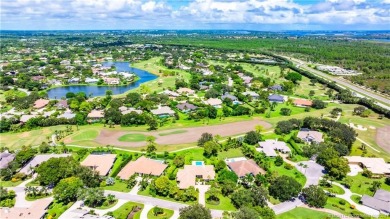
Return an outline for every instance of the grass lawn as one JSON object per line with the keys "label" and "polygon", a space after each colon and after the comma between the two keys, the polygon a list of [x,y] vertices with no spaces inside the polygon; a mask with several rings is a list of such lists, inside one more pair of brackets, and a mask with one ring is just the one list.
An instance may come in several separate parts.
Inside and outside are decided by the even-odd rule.
{"label": "grass lawn", "polygon": [[64,212],[73,205],[73,202],[71,202],[66,205],[63,204],[56,201],[54,201],[50,206],[48,210],[47,211],[48,215],[51,216],[52,219],[56,219]]}
{"label": "grass lawn", "polygon": [[188,131],[186,130],[175,130],[175,131],[160,133],[159,136],[165,136],[172,135],[176,134],[185,133]]}
{"label": "grass lawn", "polygon": [[317,211],[305,208],[301,208],[299,207],[292,210],[276,216],[276,219],[321,219],[338,218],[333,215],[328,213]]}
{"label": "grass lawn", "polygon": [[243,156],[242,152],[240,148],[233,148],[235,149],[230,149],[227,151],[218,152],[218,158],[222,160],[226,159],[226,158],[243,157],[244,155]]}
{"label": "grass lawn", "polygon": [[203,152],[204,152],[203,148],[199,147],[199,148],[190,149],[188,150],[182,151],[175,153],[178,155],[184,155],[185,157],[185,164],[189,164],[188,165],[192,163],[192,161],[205,161],[206,158],[204,157]]}
{"label": "grass lawn", "polygon": [[227,211],[235,211],[237,210],[231,202],[230,198],[226,197],[222,196],[224,195],[219,195],[219,197],[220,201],[218,205],[210,204],[207,202],[208,196],[206,193],[206,207],[211,209]]}
{"label": "grass lawn", "polygon": [[359,203],[361,199],[361,196],[356,195],[352,195],[351,198],[354,202]]}
{"label": "grass lawn", "polygon": [[344,194],[345,192],[342,188],[336,185],[331,185],[331,187],[321,187],[331,193],[338,194]]}
{"label": "grass lawn", "polygon": [[351,209],[351,204],[350,204],[346,201],[345,200],[345,204],[340,204],[340,201],[344,201],[343,199],[335,197],[329,197],[325,206],[325,208],[334,210],[339,212],[347,216],[352,216],[352,214],[356,215],[360,215],[364,216],[364,214],[363,213],[358,211],[359,210]]}
{"label": "grass lawn", "polygon": [[126,142],[141,142],[146,140],[146,136],[142,134],[126,134],[118,138],[119,141]]}
{"label": "grass lawn", "polygon": [[14,187],[22,183],[23,182],[22,180],[16,181],[18,182],[6,181],[1,181],[0,179],[0,186],[3,187]]}
{"label": "grass lawn", "polygon": [[96,209],[102,209],[102,210],[111,208],[115,206],[118,202],[118,200],[115,200],[114,202],[106,206],[102,205],[103,206],[96,207]]}
{"label": "grass lawn", "polygon": [[131,189],[127,188],[127,184],[123,182],[120,180],[115,180],[115,184],[113,185],[103,187],[104,190],[108,190],[122,192],[130,192],[130,190]]}
{"label": "grass lawn", "polygon": [[34,201],[40,199],[49,197],[51,195],[38,195],[34,197],[30,196],[27,196],[26,194],[25,199],[28,201]]}
{"label": "grass lawn", "polygon": [[141,208],[141,210],[135,213],[133,219],[139,219],[142,209],[144,206],[143,204],[132,202],[128,202],[124,204],[116,210],[112,212],[113,217],[116,219],[127,219],[127,217],[131,211],[132,211],[133,207],[137,206]]}
{"label": "grass lawn", "polygon": [[284,168],[284,165],[279,166],[275,166],[274,161],[273,159],[270,163],[271,164],[270,167],[271,171],[275,172],[280,176],[284,175],[289,176],[296,179],[301,185],[305,185],[306,179],[307,178],[294,167],[293,169],[289,170]]}
{"label": "grass lawn", "polygon": [[380,188],[385,190],[390,191],[390,186],[385,184],[385,182],[384,184],[385,178],[377,179],[372,179],[362,176],[360,172],[357,176],[347,176],[347,178],[352,179],[353,183],[352,182],[352,187],[350,188],[352,192],[363,195],[364,194],[372,196],[374,194],[370,189],[372,182],[376,181],[380,181],[382,183]]}
{"label": "grass lawn", "polygon": [[164,213],[157,216],[154,215],[153,208],[148,212],[147,217],[149,219],[163,219],[172,217],[174,213],[174,211],[169,209],[165,209],[163,208]]}
{"label": "grass lawn", "polygon": [[89,140],[94,140],[98,135],[100,133],[96,130],[85,130],[80,132],[76,135],[71,138],[76,141]]}
{"label": "grass lawn", "polygon": [[186,202],[178,201],[174,199],[169,197],[159,196],[158,195],[154,196],[150,195],[149,190],[150,188],[148,187],[150,186],[146,187],[146,189],[142,191],[138,191],[138,193],[137,194],[142,196],[155,197],[159,199],[166,200],[179,203],[188,204],[190,205],[193,204],[197,203],[197,200],[195,201]]}
{"label": "grass lawn", "polygon": [[274,204],[275,205],[282,203],[277,199],[273,198],[275,197],[269,196],[269,199],[270,203]]}

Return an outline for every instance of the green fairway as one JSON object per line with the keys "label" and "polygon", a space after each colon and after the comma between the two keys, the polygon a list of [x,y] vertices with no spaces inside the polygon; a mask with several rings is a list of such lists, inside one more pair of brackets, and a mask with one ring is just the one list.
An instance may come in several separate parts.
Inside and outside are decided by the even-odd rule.
{"label": "green fairway", "polygon": [[159,136],[165,136],[177,134],[185,133],[188,131],[184,130],[176,130],[175,131],[160,133]]}
{"label": "green fairway", "polygon": [[126,142],[141,142],[146,140],[146,136],[142,134],[126,134],[118,138],[119,141]]}
{"label": "green fairway", "polygon": [[174,211],[169,209],[165,209],[163,208],[164,213],[156,216],[154,215],[153,208],[150,210],[149,211],[147,215],[147,219],[163,219],[172,217],[174,213]]}
{"label": "green fairway", "polygon": [[302,208],[299,207],[292,210],[276,216],[277,219],[319,219],[338,218],[333,215],[328,213],[316,211],[314,210],[303,208]]}
{"label": "green fairway", "polygon": [[74,141],[91,140],[95,139],[98,135],[100,133],[96,130],[87,130],[83,131],[72,137],[72,138]]}

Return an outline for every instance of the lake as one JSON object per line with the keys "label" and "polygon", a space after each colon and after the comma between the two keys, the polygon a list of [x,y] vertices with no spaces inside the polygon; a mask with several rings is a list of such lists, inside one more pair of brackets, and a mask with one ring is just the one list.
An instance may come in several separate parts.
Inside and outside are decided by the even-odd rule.
{"label": "lake", "polygon": [[150,73],[150,72],[135,68],[131,67],[129,62],[105,62],[101,65],[111,67],[109,66],[115,65],[117,72],[125,71],[126,72],[130,72],[136,74],[140,79],[136,81],[127,85],[117,86],[107,86],[85,85],[73,85],[54,88],[47,91],[49,99],[59,99],[66,96],[66,93],[71,92],[75,93],[80,92],[84,92],[87,96],[92,94],[92,97],[100,96],[104,96],[107,90],[112,90],[113,94],[120,94],[124,93],[129,90],[134,89],[138,87],[143,83],[153,80],[157,78],[157,76]]}

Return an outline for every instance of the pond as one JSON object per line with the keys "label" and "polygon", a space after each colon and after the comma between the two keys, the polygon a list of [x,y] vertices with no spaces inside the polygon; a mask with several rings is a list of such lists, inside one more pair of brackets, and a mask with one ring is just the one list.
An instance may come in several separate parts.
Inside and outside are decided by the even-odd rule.
{"label": "pond", "polygon": [[101,65],[111,67],[109,66],[115,65],[117,72],[125,71],[126,72],[130,72],[136,74],[140,79],[130,84],[119,86],[107,86],[85,85],[73,85],[54,88],[47,91],[49,99],[59,99],[66,96],[66,93],[71,92],[75,93],[80,92],[84,92],[87,96],[90,95],[93,97],[100,96],[104,96],[107,90],[112,90],[113,94],[120,94],[124,93],[129,90],[134,89],[138,87],[143,83],[153,80],[158,77],[147,71],[131,67],[129,62],[105,62]]}

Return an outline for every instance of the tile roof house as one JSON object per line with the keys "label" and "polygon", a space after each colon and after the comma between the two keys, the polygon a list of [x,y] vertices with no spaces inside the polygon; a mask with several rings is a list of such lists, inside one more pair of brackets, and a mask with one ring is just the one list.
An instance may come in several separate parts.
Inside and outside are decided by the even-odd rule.
{"label": "tile roof house", "polygon": [[367,169],[376,175],[389,175],[390,177],[390,164],[386,163],[384,159],[382,158],[363,157],[357,156],[344,156],[346,157],[343,157],[347,159],[349,164],[356,164],[361,166],[362,167]]}
{"label": "tile roof house", "polygon": [[311,100],[301,99],[295,99],[293,103],[295,106],[304,107],[308,107],[312,106],[312,102]]}
{"label": "tile roof house", "polygon": [[181,94],[194,95],[195,93],[195,91],[191,89],[187,88],[179,88],[177,91],[177,93]]}
{"label": "tile roof house", "polygon": [[116,159],[116,154],[91,154],[87,156],[87,158],[80,163],[82,166],[86,166],[91,168],[92,169],[98,171],[100,176],[105,176],[108,174],[112,167]]}
{"label": "tile roof house", "polygon": [[117,78],[104,78],[104,82],[110,85],[116,85],[120,84],[120,80]]}
{"label": "tile roof house", "polygon": [[34,104],[34,108],[39,109],[45,107],[47,104],[48,106],[49,100],[43,99],[39,99],[35,101]]}
{"label": "tile roof house", "polygon": [[197,106],[194,105],[186,102],[187,103],[181,103],[176,106],[180,111],[187,112],[197,109]]}
{"label": "tile roof house", "polygon": [[283,96],[278,95],[274,94],[273,94],[269,96],[268,95],[268,100],[271,102],[276,102],[283,103],[285,101]]}
{"label": "tile roof house", "polygon": [[366,206],[377,210],[385,214],[390,214],[390,192],[382,189],[378,189],[375,193],[373,197],[367,195],[363,195],[361,199],[361,203]]}
{"label": "tile roof house", "polygon": [[174,112],[170,107],[166,106],[162,106],[157,109],[151,110],[151,113],[158,116],[162,117],[163,116],[173,116],[175,114],[175,110]]}
{"label": "tile roof house", "polygon": [[201,166],[193,165],[186,165],[185,164],[184,169],[180,169],[177,173],[177,177],[176,178],[179,183],[179,185],[178,185],[180,189],[186,189],[191,186],[195,186],[196,184],[196,178],[201,178],[204,180],[213,180],[215,177],[214,165],[199,165]]}
{"label": "tile roof house", "polygon": [[92,119],[99,119],[104,118],[104,112],[101,110],[92,110],[87,116],[87,118]]}
{"label": "tile roof house", "polygon": [[315,142],[319,143],[324,141],[323,138],[323,134],[320,132],[316,131],[312,131],[308,129],[304,128],[298,132],[297,137],[301,139],[306,142]]}
{"label": "tile roof house", "polygon": [[17,219],[15,218],[22,219],[39,219],[44,218],[44,217],[49,206],[52,202],[52,198],[46,198],[42,199],[39,199],[33,202],[32,203],[29,207],[24,207],[0,208],[0,218],[3,219]]}
{"label": "tile roof house", "polygon": [[291,149],[287,146],[285,142],[281,141],[273,140],[266,140],[264,141],[259,143],[260,148],[258,148],[255,150],[262,152],[263,152],[267,155],[266,156],[272,157],[276,157],[277,155],[275,151],[279,151],[283,153],[291,153]]}
{"label": "tile roof house", "polygon": [[68,108],[69,106],[67,102],[67,100],[59,100],[57,104],[56,105],[57,108],[64,109]]}
{"label": "tile roof house", "polygon": [[243,160],[232,162],[227,163],[228,167],[234,172],[236,173],[238,177],[243,177],[247,175],[247,174],[251,174],[255,176],[256,175],[260,173],[263,174],[267,173],[264,170],[258,166],[254,160],[250,159],[248,160]]}
{"label": "tile roof house", "polygon": [[15,154],[9,153],[6,149],[6,151],[0,153],[0,169],[2,169],[7,168],[9,163],[13,161],[15,157]]}
{"label": "tile roof house", "polygon": [[205,104],[210,105],[216,108],[220,108],[222,104],[222,101],[220,99],[216,98],[211,98],[207,100],[206,99]]}
{"label": "tile roof house", "polygon": [[67,157],[71,156],[71,154],[39,154],[41,155],[37,155],[24,166],[19,172],[27,174],[33,173],[32,172],[31,168],[34,168],[38,166],[42,163],[50,159],[50,158],[54,158]]}
{"label": "tile roof house", "polygon": [[130,161],[117,175],[119,178],[127,180],[130,177],[135,174],[149,174],[155,176],[160,176],[164,171],[167,167],[168,165],[164,164],[161,162],[147,158],[143,156],[134,161]]}
{"label": "tile roof house", "polygon": [[122,111],[120,108],[120,110],[122,114],[122,115],[129,114],[129,113],[134,112],[138,114],[142,114],[143,111],[142,110],[138,110],[134,108],[127,108],[126,106],[126,109]]}

